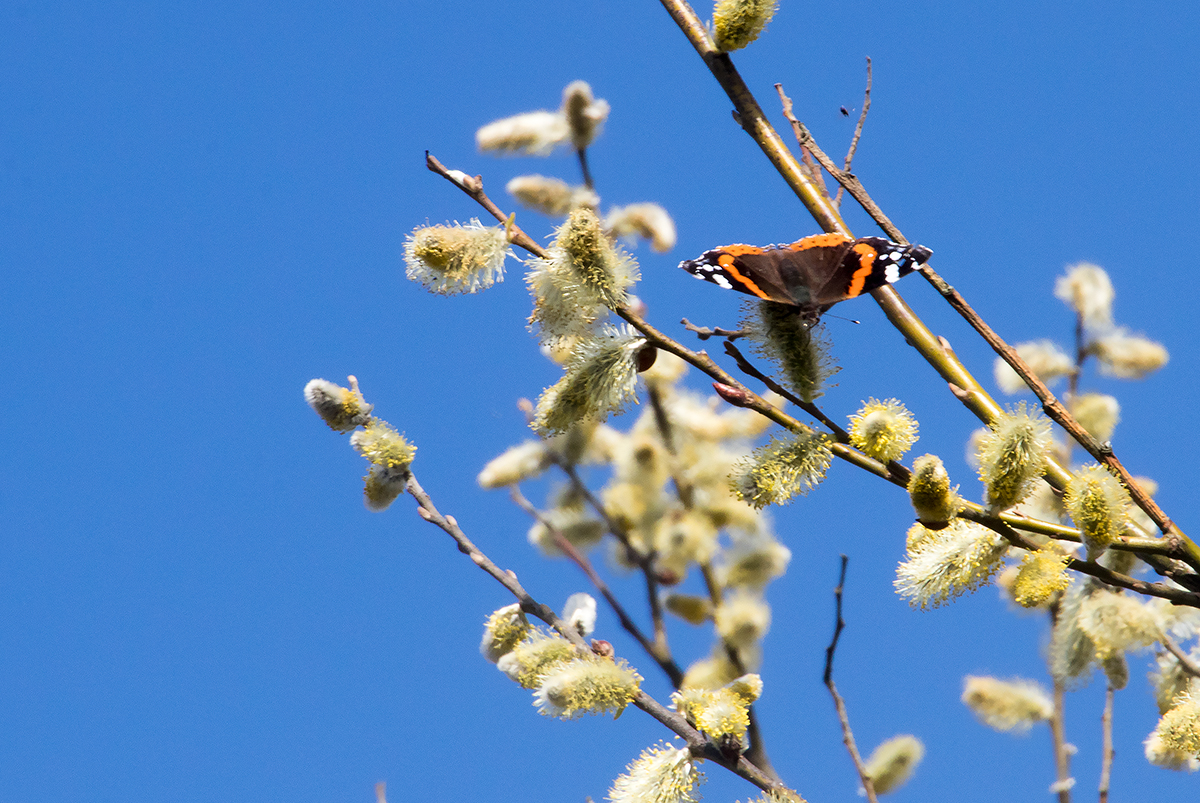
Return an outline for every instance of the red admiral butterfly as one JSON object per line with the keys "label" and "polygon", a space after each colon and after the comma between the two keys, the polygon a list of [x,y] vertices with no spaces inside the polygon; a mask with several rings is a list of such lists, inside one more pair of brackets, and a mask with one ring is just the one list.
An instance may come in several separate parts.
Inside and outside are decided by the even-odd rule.
{"label": "red admiral butterfly", "polygon": [[922,246],[902,245],[880,237],[851,238],[840,234],[819,234],[806,237],[790,244],[761,247],[737,244],[706,251],[698,259],[682,261],[679,266],[698,278],[766,300],[798,307],[801,316],[814,322],[835,303],[862,295],[909,274],[929,259],[932,250]]}

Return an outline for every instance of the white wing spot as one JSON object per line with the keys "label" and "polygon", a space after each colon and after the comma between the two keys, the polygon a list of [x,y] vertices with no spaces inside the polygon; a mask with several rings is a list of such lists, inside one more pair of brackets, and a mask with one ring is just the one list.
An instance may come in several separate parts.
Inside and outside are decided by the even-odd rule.
{"label": "white wing spot", "polygon": [[887,266],[885,270],[885,281],[888,283],[896,283],[900,277],[899,267],[894,263]]}
{"label": "white wing spot", "polygon": [[712,281],[725,289],[732,289],[732,285],[728,278],[723,273],[713,273],[711,277]]}

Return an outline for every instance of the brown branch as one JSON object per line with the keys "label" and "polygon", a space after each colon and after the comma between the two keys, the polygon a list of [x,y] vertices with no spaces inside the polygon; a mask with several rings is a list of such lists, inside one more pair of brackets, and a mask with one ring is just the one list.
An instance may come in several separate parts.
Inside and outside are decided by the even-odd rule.
{"label": "brown branch", "polygon": [[[867,77],[863,105],[843,166],[843,171],[849,173],[870,107],[870,96],[872,84],[872,61],[870,57],[866,57],[867,71]],[[844,187],[840,184],[833,203],[840,208]],[[790,100],[788,104],[790,114]]]}
{"label": "brown branch", "polygon": [[1194,677],[1200,678],[1200,664],[1194,660],[1172,639],[1166,633],[1160,635],[1160,642],[1167,651],[1176,658],[1183,670]]}
{"label": "brown branch", "polygon": [[1051,730],[1056,772],[1056,782],[1052,788],[1057,789],[1058,803],[1070,803],[1071,796],[1070,791],[1070,754],[1065,735],[1065,691],[1061,682],[1055,678],[1053,692],[1053,713],[1049,723]]}
{"label": "brown branch", "polygon": [[842,730],[844,743],[851,757],[869,803],[878,803],[872,780],[866,771],[865,765],[857,749],[844,701],[833,680],[833,660],[845,623],[842,612],[844,584],[848,562],[848,558],[844,553],[841,557],[841,563],[838,584],[834,590],[835,600],[835,629],[831,642],[827,648],[823,680],[831,694]]}
{"label": "brown branch", "polygon": [[474,545],[461,529],[454,517],[441,515],[414,475],[410,473],[404,488],[418,503],[418,516],[439,527],[451,536],[457,544],[459,551],[466,555],[478,566],[508,589],[518,601],[522,610],[545,622],[578,647],[585,650],[589,648],[576,629],[563,622],[549,607],[536,601],[521,585],[511,570],[502,570]]}
{"label": "brown branch", "polygon": [[1098,803],[1107,803],[1109,797],[1112,762],[1114,757],[1113,740],[1113,713],[1114,689],[1111,683],[1106,685],[1105,703],[1102,718],[1102,761],[1098,792]]}
{"label": "brown branch", "polygon": [[[778,779],[765,748],[757,719],[755,706],[751,705],[748,710],[749,723],[747,734],[749,745],[745,754],[753,763],[773,778]],[[705,561],[698,564],[714,613],[723,605],[722,594],[711,564]],[[721,645],[734,670],[739,676],[745,674],[747,670],[738,648],[721,638]]]}
{"label": "brown branch", "polygon": [[[1160,597],[1177,604],[1200,608],[1200,594],[1160,583],[1148,583],[1114,571],[1096,562],[1070,558],[1066,564],[1068,568],[1090,576],[1112,586],[1127,589],[1148,596]],[[1014,545],[1029,551],[1037,551],[1040,545],[1030,538],[1018,532],[1001,518],[978,512],[976,505],[959,512],[959,516],[983,525],[997,533]]]}
{"label": "brown branch", "polygon": [[[410,472],[405,488],[418,503],[418,514],[425,520],[441,528],[454,539],[460,551],[512,593],[524,611],[536,617],[552,627],[581,650],[590,650],[576,629],[559,619],[552,609],[538,602],[521,586],[513,572],[502,570],[474,545],[461,529],[454,518],[439,513],[429,496]],[[784,791],[788,788],[741,755],[732,759],[725,755],[706,737],[688,724],[684,717],[662,705],[643,691],[639,691],[633,701],[634,705],[647,713],[686,741],[693,755],[718,763],[766,791]]]}
{"label": "brown branch", "polygon": [[727,338],[731,341],[741,337],[747,336],[746,330],[728,330],[718,327],[709,328],[697,326],[691,323],[687,318],[682,318],[681,323],[687,330],[696,334],[698,338],[703,341],[715,336]]}
{"label": "brown branch", "polygon": [[585,185],[588,189],[594,189],[594,181],[590,170],[586,152],[586,148],[577,148],[576,151],[580,165],[582,177]]}
{"label": "brown branch", "polygon": [[515,484],[510,489],[510,494],[516,504],[528,514],[547,528],[558,549],[581,570],[614,611],[621,625],[638,643],[642,648],[661,668],[675,687],[679,686],[684,673],[673,659],[665,641],[665,633],[662,641],[646,637],[605,582],[594,569],[590,562],[521,492]]}
{"label": "brown branch", "polygon": [[[1111,446],[1097,441],[1074,418],[1065,407],[1017,354],[970,306],[960,294],[929,266],[925,265],[919,270],[949,304],[976,330],[1001,358],[1013,368],[1039,399],[1046,414],[1059,425],[1096,460],[1109,468],[1128,489],[1134,502],[1150,517],[1163,533],[1177,541],[1175,556],[1200,572],[1200,547],[1183,533],[1139,485],[1112,452]],[[784,93],[780,85],[776,84],[785,112],[802,146],[808,148],[822,165],[861,205],[891,239],[905,244],[909,241],[872,200],[856,177],[849,173],[838,169],[816,143],[810,132],[791,113],[791,102]],[[1067,469],[1052,462],[1047,471],[1046,479],[1059,490],[1064,490],[1071,474]],[[974,403],[968,406],[986,423],[993,421],[995,413],[988,409],[996,403],[984,404],[985,394],[973,398]]]}
{"label": "brown branch", "polygon": [[[954,394],[986,423],[999,414],[999,407],[961,364],[947,340],[933,336],[889,287],[879,291],[892,293],[898,307],[880,300],[881,305],[908,338],[950,382]],[[715,379],[738,397],[740,406],[752,409],[792,432],[812,435],[813,430],[751,391],[718,366],[705,351],[695,352],[663,334],[628,306],[613,310],[642,334],[650,344],[674,354]],[[1161,541],[1165,549],[1138,550],[1135,546],[1127,546],[1160,573],[1193,590],[1200,590],[1200,576],[1183,571],[1175,561],[1187,557],[1189,565],[1200,566],[1200,549],[1194,558],[1186,546],[1196,546],[1185,538]],[[908,470],[896,463],[886,466],[841,442],[829,445],[834,455],[894,484],[907,488]],[[604,521],[611,531],[624,544],[631,563],[641,566],[651,587],[657,582],[648,557],[637,550],[569,466],[562,466]],[[444,176],[491,212],[499,220],[509,220],[483,192],[481,178],[471,179],[459,171],[448,170],[431,155],[426,157],[430,169]],[[992,517],[979,505],[969,505],[961,515],[989,526],[996,522],[1071,540],[1073,531],[1058,536],[1051,525],[1010,516]],[[1196,606],[1195,595],[1158,584],[1150,584],[1119,576],[1114,585]],[[545,251],[513,225],[512,242],[538,256],[544,256]],[[1075,560],[1081,566],[1078,570],[1108,582],[1103,573],[1109,571],[1097,565]],[[785,397],[796,398],[749,366],[758,378]],[[1069,474],[1052,462],[1046,479],[1056,476],[1065,481]],[[936,345],[936,354],[927,351],[931,342]],[[1128,539],[1129,543],[1145,543],[1145,539]],[[657,594],[652,594],[651,605],[657,604]],[[822,158],[829,159],[817,149]]]}
{"label": "brown branch", "polygon": [[544,258],[546,251],[506,216],[500,210],[483,191],[482,176],[469,176],[461,171],[447,169],[438,159],[426,151],[426,165],[429,170],[442,176],[471,197],[488,211],[498,221],[507,225],[509,241],[537,256]]}
{"label": "brown branch", "polygon": [[791,153],[782,139],[772,126],[726,53],[719,51],[712,42],[705,24],[685,0],[659,0],[687,38],[732,102],[738,123],[760,148],[793,191],[825,231],[847,231],[845,224],[831,201]]}

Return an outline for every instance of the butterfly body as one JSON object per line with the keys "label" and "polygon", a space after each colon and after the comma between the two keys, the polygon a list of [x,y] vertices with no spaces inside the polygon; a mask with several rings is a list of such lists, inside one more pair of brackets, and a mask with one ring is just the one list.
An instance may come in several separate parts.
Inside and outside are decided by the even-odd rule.
{"label": "butterfly body", "polygon": [[802,316],[813,321],[834,304],[869,292],[913,272],[931,256],[931,251],[923,246],[903,245],[878,237],[852,238],[837,234],[817,234],[789,244],[762,247],[737,244],[706,251],[699,258],[682,262],[679,267],[700,279],[766,300],[797,307]]}

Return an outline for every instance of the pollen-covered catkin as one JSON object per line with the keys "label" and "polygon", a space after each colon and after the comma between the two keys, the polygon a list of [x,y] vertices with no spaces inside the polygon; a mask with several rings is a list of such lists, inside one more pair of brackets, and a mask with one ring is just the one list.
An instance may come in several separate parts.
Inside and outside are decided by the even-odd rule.
{"label": "pollen-covered catkin", "polygon": [[887,794],[900,788],[909,780],[924,756],[924,747],[922,742],[914,736],[905,734],[896,736],[884,742],[877,747],[866,761],[865,774],[871,779],[874,790],[877,795]]}
{"label": "pollen-covered catkin", "polygon": [[867,455],[885,463],[898,459],[903,456],[918,438],[918,427],[915,419],[902,403],[895,399],[879,401],[872,398],[865,403],[857,413],[851,416],[849,434],[852,445]]}
{"label": "pollen-covered catkin", "polygon": [[1036,683],[1026,680],[1004,681],[991,677],[967,676],[964,681],[962,700],[983,723],[999,731],[1025,732],[1038,722],[1048,721],[1053,714],[1054,708],[1049,695]]}
{"label": "pollen-covered catkin", "polygon": [[1064,506],[1074,522],[1079,529],[1089,556],[1094,558],[1119,539],[1130,522],[1129,511],[1132,503],[1127,490],[1108,470],[1099,465],[1094,464],[1077,470],[1069,482],[1064,498]]}
{"label": "pollen-covered catkin", "polygon": [[945,526],[962,507],[962,501],[957,492],[957,487],[951,487],[949,476],[941,459],[935,455],[927,454],[916,459],[913,463],[913,470],[908,485],[908,492],[919,522],[932,529],[938,529]]}
{"label": "pollen-covered catkin", "polygon": [[477,219],[473,219],[465,225],[419,227],[406,238],[405,249],[406,274],[409,279],[423,285],[432,292],[447,295],[479,292],[502,280],[504,259],[512,254],[504,227],[484,227]]}
{"label": "pollen-covered catkin", "polygon": [[746,47],[760,36],[775,13],[777,6],[777,0],[717,0],[713,14],[713,27],[715,44],[721,51],[730,52]]}
{"label": "pollen-covered catkin", "polygon": [[980,477],[986,487],[988,503],[995,510],[1003,510],[1019,503],[1031,493],[1037,480],[1044,472],[1053,444],[1048,420],[1022,402],[1015,407],[999,415],[979,440],[977,455]]}

